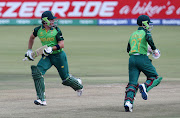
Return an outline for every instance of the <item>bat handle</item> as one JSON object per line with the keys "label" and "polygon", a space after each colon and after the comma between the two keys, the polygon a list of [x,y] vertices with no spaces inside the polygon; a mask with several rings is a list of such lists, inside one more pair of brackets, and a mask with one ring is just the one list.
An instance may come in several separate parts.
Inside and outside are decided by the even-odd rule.
{"label": "bat handle", "polygon": [[26,57],[22,60],[24,61],[28,61],[28,58]]}

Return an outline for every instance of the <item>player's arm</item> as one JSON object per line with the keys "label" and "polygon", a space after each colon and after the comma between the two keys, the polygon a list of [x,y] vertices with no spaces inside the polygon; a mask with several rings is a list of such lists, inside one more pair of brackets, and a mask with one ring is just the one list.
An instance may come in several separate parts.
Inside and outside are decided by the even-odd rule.
{"label": "player's arm", "polygon": [[43,53],[46,57],[47,56],[53,52],[53,51],[58,50],[62,48],[64,48],[64,40],[60,40],[62,41],[58,41],[58,44],[52,47],[49,47],[45,48]]}
{"label": "player's arm", "polygon": [[25,55],[25,58],[26,56],[29,60],[33,61],[34,59],[31,54],[33,51],[32,52],[32,47],[34,43],[35,38],[37,35],[37,33],[41,26],[34,28],[34,31],[33,32],[30,36],[28,44],[28,49]]}
{"label": "player's arm", "polygon": [[28,49],[25,55],[25,59],[24,57],[23,61],[27,60],[32,61],[34,61],[34,58],[32,56],[33,50],[32,52],[32,47],[34,43],[35,36],[32,34],[31,33],[28,44]]}
{"label": "player's arm", "polygon": [[156,47],[154,43],[150,32],[149,31],[146,35],[146,40],[150,46],[153,51],[154,49],[155,51]]}
{"label": "player's arm", "polygon": [[34,59],[31,54],[32,54],[33,50],[32,52],[32,47],[34,43],[35,35],[34,37],[33,32],[30,36],[28,44],[28,49],[25,55],[25,59],[26,58],[31,61],[34,61]]}
{"label": "player's arm", "polygon": [[[156,47],[154,43],[150,32],[148,32],[146,36],[146,40],[151,48],[152,50],[152,52],[153,58],[158,59],[160,57],[160,53],[159,49],[156,49]],[[149,50],[149,49],[148,48],[148,50]]]}
{"label": "player's arm", "polygon": [[28,48],[28,49],[32,49],[33,43],[34,45],[35,36],[32,34],[34,33],[32,33],[29,39]]}
{"label": "player's arm", "polygon": [[54,52],[55,49],[56,50],[60,50],[58,49],[64,48],[64,38],[63,38],[61,30],[57,27],[56,26],[56,30],[59,32],[56,34],[56,39],[58,43],[58,44],[52,47]]}
{"label": "player's arm", "polygon": [[37,36],[38,31],[41,27],[42,26],[37,26],[39,27],[34,28],[33,32],[30,36],[28,45],[28,49],[32,49],[33,43],[34,45],[34,41]]}
{"label": "player's arm", "polygon": [[128,51],[128,54],[131,49],[129,41],[127,47],[127,53]]}
{"label": "player's arm", "polygon": [[58,41],[58,44],[52,47],[52,49],[53,51],[58,50],[62,48],[64,48],[64,40],[60,40],[62,41]]}

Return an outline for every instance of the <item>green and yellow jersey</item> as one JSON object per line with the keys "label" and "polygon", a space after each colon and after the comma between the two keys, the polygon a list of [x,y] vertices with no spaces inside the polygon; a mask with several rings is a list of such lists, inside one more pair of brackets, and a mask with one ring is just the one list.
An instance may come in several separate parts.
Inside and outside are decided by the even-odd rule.
{"label": "green and yellow jersey", "polygon": [[[41,26],[35,27],[33,33],[33,34],[36,38],[38,36],[41,41],[42,45],[42,46],[47,45],[48,47],[52,47],[58,44],[58,41],[64,40],[63,35],[62,37],[62,33],[61,31],[58,27],[52,28],[51,28],[48,32],[42,24]],[[56,54],[57,53],[63,51],[63,48],[60,49],[55,51],[54,50],[52,54]]]}
{"label": "green and yellow jersey", "polygon": [[136,53],[140,54],[147,55],[148,45],[149,44],[151,46],[152,50],[155,50],[156,48],[152,39],[151,32],[146,30],[142,27],[139,27],[138,30],[133,33],[132,34],[130,37],[128,44],[127,51],[129,54],[130,55],[136,54]]}

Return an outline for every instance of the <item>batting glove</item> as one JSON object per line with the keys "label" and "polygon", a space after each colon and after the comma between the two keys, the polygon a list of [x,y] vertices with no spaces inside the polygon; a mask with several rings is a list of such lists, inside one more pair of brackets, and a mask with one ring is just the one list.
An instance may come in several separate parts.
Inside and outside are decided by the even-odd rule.
{"label": "batting glove", "polygon": [[31,54],[33,52],[32,49],[28,49],[25,55],[25,59],[29,61],[34,61],[34,59]]}
{"label": "batting glove", "polygon": [[158,59],[160,56],[160,50],[158,49],[154,50],[153,50],[152,56],[153,55],[152,57],[155,59]]}
{"label": "batting glove", "polygon": [[50,54],[52,54],[53,50],[52,51],[52,47],[48,47],[44,49],[43,52],[44,55],[47,56]]}
{"label": "batting glove", "polygon": [[150,56],[148,55],[152,54],[152,50],[149,44],[148,47],[147,56]]}

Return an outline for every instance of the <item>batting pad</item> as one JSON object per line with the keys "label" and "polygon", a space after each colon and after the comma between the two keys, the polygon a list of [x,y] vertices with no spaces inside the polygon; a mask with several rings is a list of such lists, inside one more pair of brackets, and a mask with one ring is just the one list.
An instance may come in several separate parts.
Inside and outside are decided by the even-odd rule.
{"label": "batting pad", "polygon": [[45,88],[44,79],[41,74],[41,73],[37,67],[37,66],[32,65],[31,68],[32,72],[32,76],[33,78],[36,91],[38,98],[39,99],[43,101],[45,100]]}
{"label": "batting pad", "polygon": [[127,85],[125,93],[126,93],[124,101],[124,105],[126,101],[131,101],[129,102],[133,104],[134,103],[134,99],[136,95],[138,88],[138,84],[136,85],[127,83],[129,84]]}
{"label": "batting pad", "polygon": [[69,86],[75,90],[75,91],[78,90],[82,89],[83,87],[77,80],[77,79],[73,77],[70,77],[65,80],[63,80],[62,84],[66,86]]}
{"label": "batting pad", "polygon": [[151,89],[159,84],[160,84],[160,83],[163,78],[161,77],[159,77],[153,81],[152,85],[147,88],[147,92],[149,92]]}

